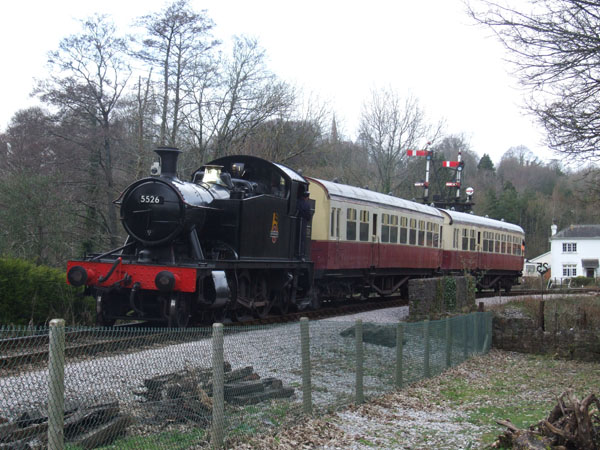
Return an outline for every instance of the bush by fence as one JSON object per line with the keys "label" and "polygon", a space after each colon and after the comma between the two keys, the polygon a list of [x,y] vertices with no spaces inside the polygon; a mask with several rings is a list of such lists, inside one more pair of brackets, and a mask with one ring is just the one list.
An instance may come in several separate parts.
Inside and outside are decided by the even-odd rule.
{"label": "bush by fence", "polygon": [[80,297],[77,290],[67,285],[65,273],[59,270],[45,266],[39,266],[23,260],[7,258],[0,258],[0,315],[0,324],[25,325],[32,324],[36,326],[47,324],[52,317],[64,317],[69,324],[89,325],[93,323],[95,307],[93,299]]}
{"label": "bush by fence", "polygon": [[[491,313],[474,313],[436,321],[377,325],[328,320],[263,327],[224,328],[218,324],[211,329],[164,330],[100,330],[63,327],[60,322],[54,323],[49,337],[51,366],[0,378],[0,421],[9,420],[0,429],[0,437],[6,442],[56,441],[67,440],[72,448],[90,448],[111,442],[118,448],[186,448],[205,445],[216,447],[260,432],[269,432],[306,414],[324,412],[375,397],[426,377],[435,375],[475,354],[488,351],[491,343]],[[118,354],[77,361],[65,357],[77,342],[87,341],[95,332],[112,346],[122,345],[126,338],[137,339],[135,353],[130,348]],[[0,341],[0,354],[13,354],[20,349],[10,347],[14,339]],[[3,328],[4,335],[26,334],[27,329]]]}

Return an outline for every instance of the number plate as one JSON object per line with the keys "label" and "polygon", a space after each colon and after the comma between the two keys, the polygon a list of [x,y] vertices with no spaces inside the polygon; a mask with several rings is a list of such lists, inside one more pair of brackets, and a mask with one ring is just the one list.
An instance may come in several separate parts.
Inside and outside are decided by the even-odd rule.
{"label": "number plate", "polygon": [[164,199],[162,196],[150,195],[140,195],[139,198],[139,203],[146,204],[162,204],[164,203]]}

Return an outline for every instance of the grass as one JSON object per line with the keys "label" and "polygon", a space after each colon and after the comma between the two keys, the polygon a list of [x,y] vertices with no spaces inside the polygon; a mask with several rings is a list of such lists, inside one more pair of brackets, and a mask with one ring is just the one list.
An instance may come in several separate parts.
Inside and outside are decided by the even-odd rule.
{"label": "grass", "polygon": [[[546,331],[552,331],[576,327],[585,329],[596,330],[600,328],[600,296],[596,295],[592,296],[572,296],[545,298],[544,318]],[[525,316],[538,321],[540,298],[527,298],[525,299],[511,301],[501,305],[492,305],[487,308],[493,311],[501,314],[509,310],[516,310],[521,312]]]}
{"label": "grass", "polygon": [[460,409],[465,415],[468,422],[489,430],[484,433],[481,439],[483,444],[490,444],[502,432],[502,427],[496,425],[496,420],[508,419],[519,428],[526,428],[547,417],[560,395],[568,388],[573,388],[579,399],[597,390],[600,383],[600,366],[596,363],[586,363],[574,361],[555,360],[550,357],[499,352],[493,352],[489,355],[469,361],[459,370],[471,372],[459,377],[442,376],[436,389],[440,403]]}

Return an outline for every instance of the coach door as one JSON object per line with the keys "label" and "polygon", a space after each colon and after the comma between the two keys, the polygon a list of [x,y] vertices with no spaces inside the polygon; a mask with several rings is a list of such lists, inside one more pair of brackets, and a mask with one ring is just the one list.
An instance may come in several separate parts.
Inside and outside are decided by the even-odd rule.
{"label": "coach door", "polygon": [[379,233],[377,232],[378,228],[378,214],[373,214],[371,240],[371,265],[378,268],[380,259],[380,250],[381,246],[379,244]]}

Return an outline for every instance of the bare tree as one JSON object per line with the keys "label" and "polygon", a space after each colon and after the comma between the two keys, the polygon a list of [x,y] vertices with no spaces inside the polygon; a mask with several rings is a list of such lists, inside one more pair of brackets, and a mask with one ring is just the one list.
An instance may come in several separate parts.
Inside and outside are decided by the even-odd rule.
{"label": "bare tree", "polygon": [[101,171],[106,184],[104,209],[107,213],[106,229],[112,245],[117,245],[117,216],[115,206],[111,203],[116,194],[114,178],[114,137],[112,129],[120,99],[126,87],[131,72],[124,58],[126,48],[124,40],[117,36],[115,25],[105,16],[97,15],[82,22],[82,33],[65,38],[59,43],[59,50],[49,53],[49,65],[51,72],[48,78],[38,83],[35,93],[45,102],[57,108],[60,116],[77,120],[78,126],[62,137],[76,142],[90,151],[90,157]]}
{"label": "bare tree", "polygon": [[259,125],[271,119],[288,115],[294,103],[295,97],[292,88],[284,82],[278,80],[276,76],[267,69],[265,62],[265,51],[259,45],[257,40],[249,37],[236,37],[234,41],[233,52],[231,59],[223,62],[222,77],[223,83],[219,92],[211,103],[210,118],[214,131],[213,156],[225,155],[234,152],[255,129]]}
{"label": "bare tree", "polygon": [[159,141],[160,145],[177,145],[178,133],[182,123],[181,111],[186,102],[183,97],[185,92],[184,87],[198,66],[198,58],[207,53],[219,43],[212,38],[210,33],[215,24],[207,16],[205,11],[197,13],[190,8],[188,0],[177,0],[158,13],[141,17],[139,23],[146,29],[147,37],[142,41],[143,49],[136,55],[152,67],[156,67],[161,75],[161,82],[162,92],[160,118],[160,132]]}
{"label": "bare tree", "polygon": [[406,157],[406,150],[416,145],[425,145],[426,140],[432,141],[440,134],[441,124],[434,128],[427,123],[424,112],[416,98],[409,96],[403,99],[395,92],[389,89],[372,90],[370,100],[364,103],[359,126],[359,140],[368,153],[371,160],[376,165],[378,176],[378,189],[384,192],[391,192],[398,187],[395,181],[396,176],[405,163]]}
{"label": "bare tree", "polygon": [[486,0],[474,0],[468,7],[469,14],[478,22],[490,28],[510,52],[510,58],[516,69],[516,73],[522,85],[531,92],[528,110],[536,116],[548,132],[548,145],[555,150],[580,159],[597,160],[600,156],[598,150],[600,143],[600,82],[600,4],[599,0],[531,0],[519,4],[519,8],[510,6],[506,3]]}

